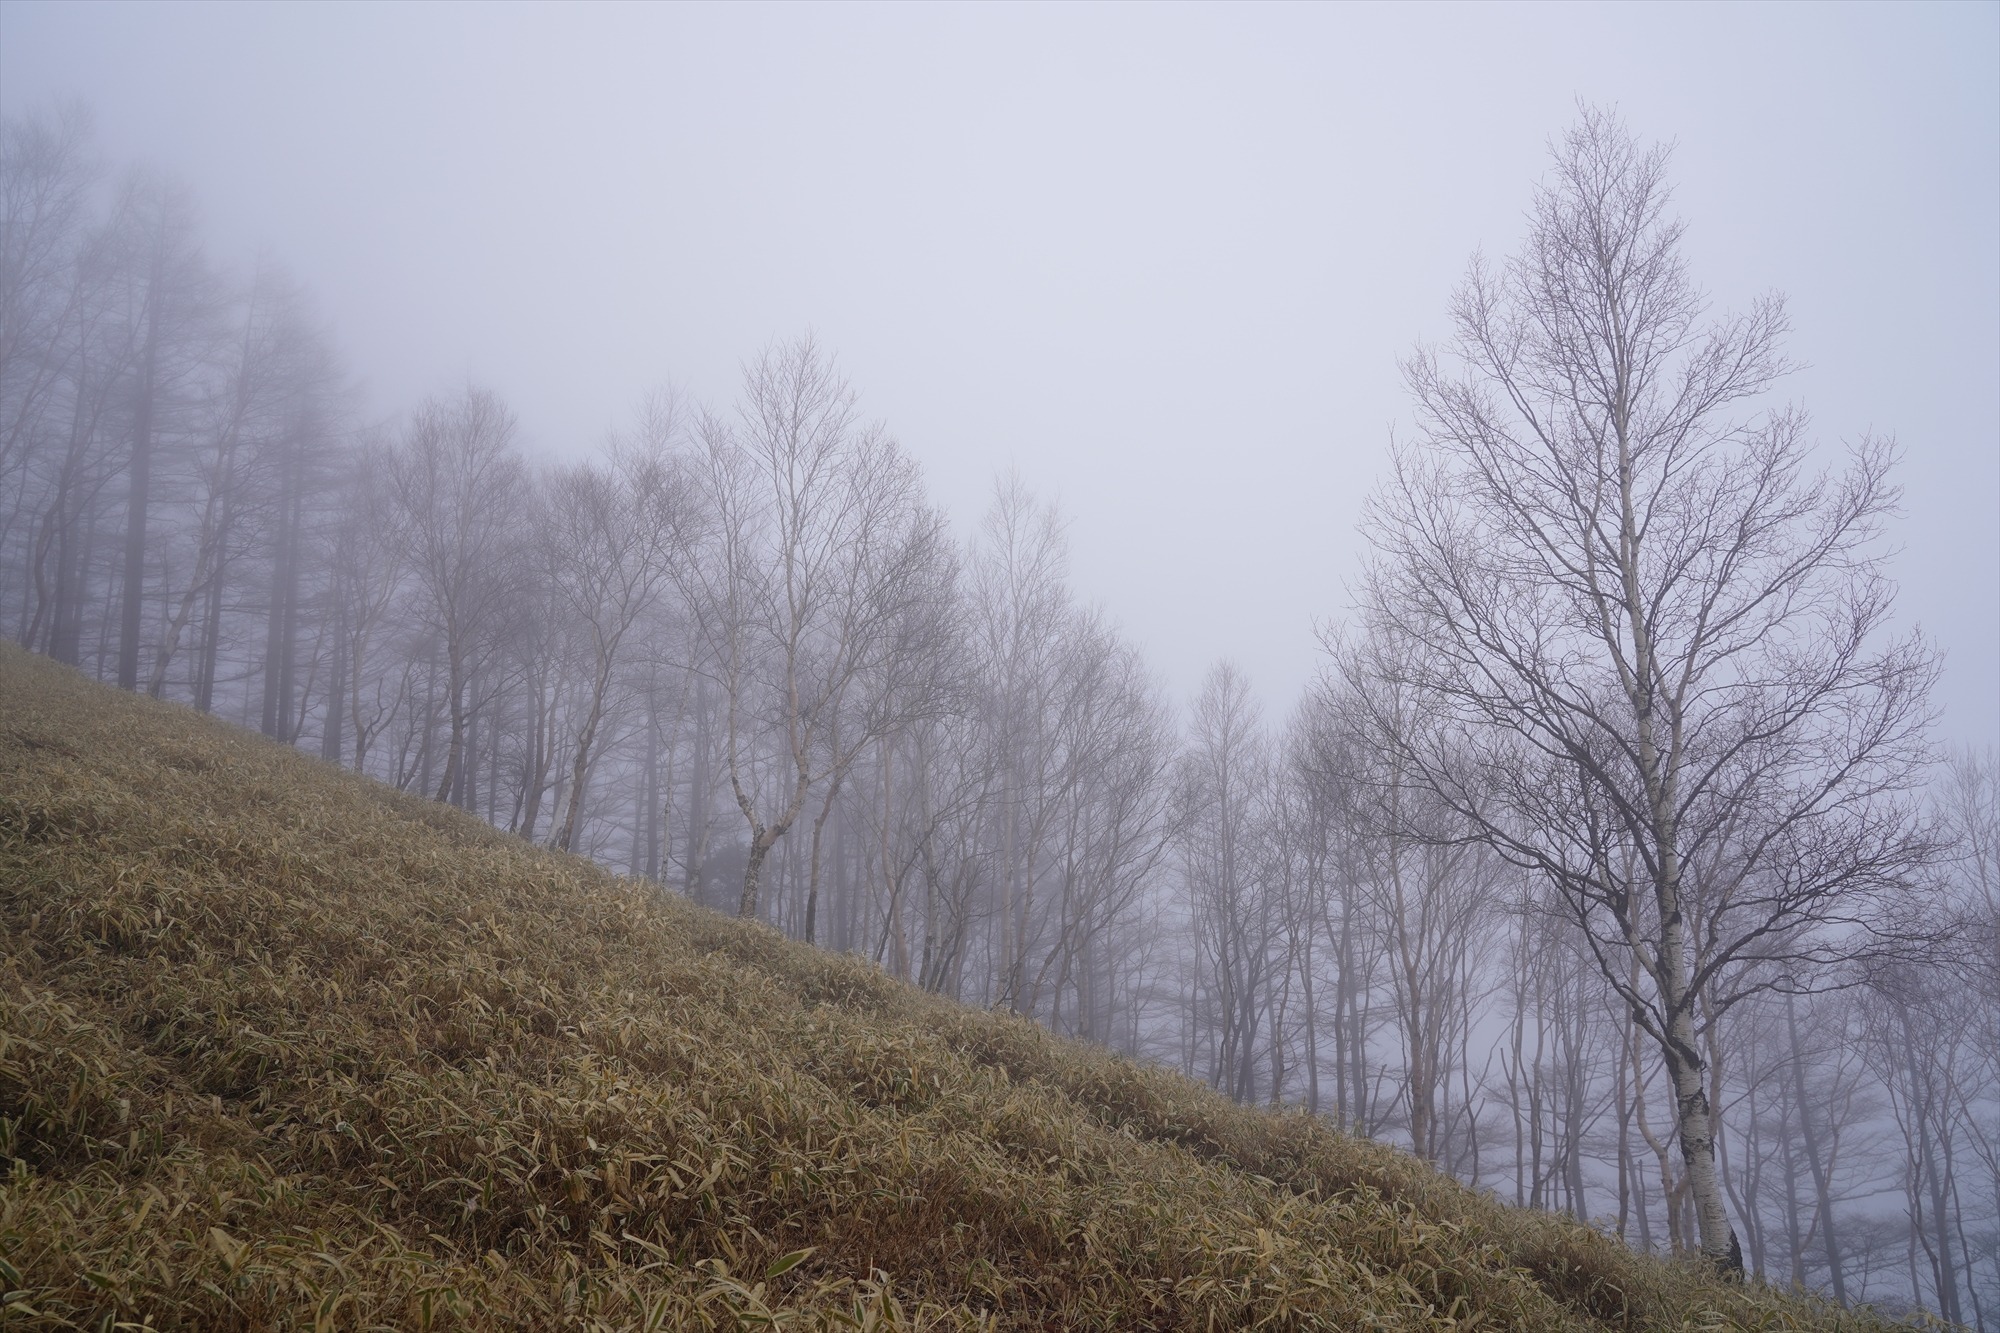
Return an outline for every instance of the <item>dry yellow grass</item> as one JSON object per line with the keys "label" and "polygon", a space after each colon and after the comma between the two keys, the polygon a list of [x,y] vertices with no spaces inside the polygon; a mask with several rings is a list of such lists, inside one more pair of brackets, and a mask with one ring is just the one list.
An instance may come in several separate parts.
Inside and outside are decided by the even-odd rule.
{"label": "dry yellow grass", "polygon": [[6,1327],[262,1329],[1469,1329],[1881,1327],[1881,1320],[1647,1258],[1572,1222],[1504,1208],[1401,1154],[1299,1116],[1241,1109],[1183,1078],[924,995],[876,972],[632,884],[181,708],[118,694],[0,643],[0,1169],[0,1278]]}

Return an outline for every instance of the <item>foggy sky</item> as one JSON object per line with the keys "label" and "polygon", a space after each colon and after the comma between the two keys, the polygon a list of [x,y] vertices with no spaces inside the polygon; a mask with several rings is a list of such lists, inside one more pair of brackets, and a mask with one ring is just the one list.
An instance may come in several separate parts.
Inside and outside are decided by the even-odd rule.
{"label": "foggy sky", "polygon": [[587,450],[655,383],[726,405],[743,361],[768,342],[814,329],[968,532],[998,471],[1011,467],[1071,515],[1076,586],[1121,623],[1178,698],[1219,655],[1236,659],[1278,716],[1316,666],[1313,623],[1341,616],[1363,552],[1353,522],[1409,412],[1396,363],[1419,341],[1447,335],[1446,301],[1473,252],[1510,253],[1553,137],[1573,120],[1577,100],[1616,105],[1641,137],[1678,142],[1672,173],[1695,275],[1725,311],[1774,288],[1791,298],[1789,401],[1809,407],[1827,455],[1868,429],[1900,438],[1907,517],[1895,527],[1901,612],[1947,650],[1943,736],[1986,743],[2000,732],[2000,6],[830,7],[60,5],[0,2],[0,108],[12,114],[70,95],[94,108],[101,149],[179,174],[199,202],[214,257],[240,264],[268,252],[313,290],[376,419],[475,380],[518,409],[529,448],[545,458]]}

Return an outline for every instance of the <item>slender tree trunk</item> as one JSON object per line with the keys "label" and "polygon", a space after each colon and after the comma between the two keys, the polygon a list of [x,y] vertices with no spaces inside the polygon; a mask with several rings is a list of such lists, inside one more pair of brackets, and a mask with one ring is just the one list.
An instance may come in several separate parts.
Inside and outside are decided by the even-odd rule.
{"label": "slender tree trunk", "polygon": [[83,509],[87,503],[77,471],[93,428],[86,418],[85,366],[80,364],[70,427],[68,452],[59,478],[56,502],[52,509],[57,521],[57,558],[48,652],[56,661],[73,667],[80,664],[82,615],[85,592],[85,567],[94,539],[96,520],[94,509],[87,520],[85,535],[79,540],[78,527],[84,520]]}
{"label": "slender tree trunk", "polygon": [[888,896],[888,926],[893,947],[892,966],[894,975],[907,981],[909,974],[909,949],[902,900],[903,875],[896,872],[892,862],[892,748],[885,739],[881,746],[883,832],[881,842],[883,869]]}
{"label": "slender tree trunk", "polygon": [[166,615],[162,641],[149,674],[147,693],[155,699],[161,696],[169,665],[176,654],[183,634],[193,615],[195,607],[204,595],[208,552],[204,542],[188,585],[180,598],[179,605]]}
{"label": "slender tree trunk", "polygon": [[525,840],[534,841],[542,798],[548,785],[548,773],[553,761],[554,702],[550,697],[550,687],[545,673],[541,678],[533,680],[533,724],[524,785],[525,810],[522,818],[520,834]]}
{"label": "slender tree trunk", "polygon": [[57,499],[43,515],[37,529],[30,557],[30,580],[33,590],[33,611],[20,636],[21,643],[32,651],[40,647],[44,618],[53,607],[55,590],[48,569],[50,551],[56,547],[57,517],[62,496],[58,489]]}
{"label": "slender tree trunk", "polygon": [[685,884],[688,897],[703,902],[704,871],[713,798],[711,789],[712,747],[711,720],[706,678],[696,682],[696,719],[688,804],[688,831],[686,842]]}
{"label": "slender tree trunk", "polygon": [[278,704],[279,736],[288,743],[295,742],[301,728],[304,700],[297,681],[301,529],[303,518],[303,478],[295,474],[287,532],[288,547],[280,638]]}
{"label": "slender tree trunk", "polygon": [[1932,1097],[1918,1063],[1915,1040],[1904,1012],[1905,1052],[1911,1084],[1911,1109],[1918,1131],[1919,1163],[1928,1181],[1937,1245],[1933,1260],[1940,1316],[1953,1323],[1962,1323],[1948,1223],[1945,1182],[1938,1169],[1930,1130]]}
{"label": "slender tree trunk", "polygon": [[1836,1236],[1835,1222],[1828,1178],[1831,1164],[1822,1160],[1813,1123],[1811,1099],[1806,1085],[1802,1049],[1796,1021],[1795,999],[1789,993],[1786,998],[1791,1070],[1800,1115],[1804,1151],[1814,1185],[1818,1212],[1818,1222],[1827,1258],[1831,1290],[1836,1301],[1844,1305],[1847,1301],[1841,1257]]}
{"label": "slender tree trunk", "polygon": [[[476,779],[480,741],[479,710],[476,704],[468,710],[464,755],[457,783],[452,794],[452,803],[470,813],[477,804]],[[467,692],[477,701],[479,678],[476,672],[467,682]]]}
{"label": "slender tree trunk", "polygon": [[153,443],[159,328],[159,310],[162,257],[157,240],[148,282],[146,316],[147,331],[136,389],[132,452],[129,475],[127,528],[124,548],[122,610],[119,641],[118,686],[132,692],[138,687],[140,634],[151,459]]}
{"label": "slender tree trunk", "polygon": [[[657,886],[661,881],[661,830],[667,819],[662,804],[659,756],[661,739],[656,697],[653,689],[648,690],[645,764],[643,777],[644,837],[635,872]],[[667,776],[667,786],[671,787],[672,771],[670,758]]]}
{"label": "slender tree trunk", "polygon": [[444,772],[432,800],[438,803],[447,803],[452,795],[463,759],[466,730],[465,692],[467,684],[463,667],[462,646],[453,641],[448,647],[448,680],[447,703],[449,715],[449,736]]}
{"label": "slender tree trunk", "polygon": [[1015,850],[1017,813],[1014,807],[1012,755],[1004,765],[1002,808],[1002,859],[1003,867],[998,968],[999,1000],[1011,1009],[1017,1009],[1014,956],[1019,948],[1014,919],[1014,904],[1016,893],[1016,863]]}
{"label": "slender tree trunk", "polygon": [[293,491],[296,487],[297,441],[287,441],[280,476],[279,518],[267,616],[261,729],[264,735],[285,739],[287,705],[289,640],[287,629],[293,585],[293,567],[296,550],[293,535]]}
{"label": "slender tree trunk", "polygon": [[602,716],[609,683],[611,660],[608,651],[600,651],[592,681],[592,693],[584,724],[578,737],[570,787],[570,797],[563,822],[555,840],[557,848],[564,851],[573,851],[592,751]]}
{"label": "slender tree trunk", "polygon": [[1614,1109],[1618,1125],[1617,1162],[1618,1233],[1621,1241],[1627,1240],[1632,1192],[1632,1156],[1630,1148],[1630,1105],[1628,1094],[1629,1045],[1621,1026],[1620,1033],[1620,1050],[1614,1070]]}
{"label": "slender tree trunk", "polygon": [[754,920],[758,917],[762,866],[776,839],[766,839],[766,830],[762,825],[752,822],[751,837],[737,915],[739,919]]}
{"label": "slender tree trunk", "polygon": [[[501,791],[501,758],[503,735],[502,727],[496,719],[488,728],[487,757],[487,778],[485,786],[485,820],[497,827],[497,812]],[[497,698],[488,704],[496,709],[500,706]]]}
{"label": "slender tree trunk", "polygon": [[813,824],[804,929],[804,941],[809,944],[817,943],[817,923],[823,829],[835,805],[845,771],[837,769],[830,779],[829,788]]}
{"label": "slender tree trunk", "polygon": [[1317,1012],[1313,970],[1313,933],[1309,918],[1303,934],[1300,976],[1304,1006],[1304,1031],[1307,1086],[1307,1109],[1309,1116],[1318,1117],[1320,1112],[1319,1063]]}
{"label": "slender tree trunk", "polygon": [[83,532],[79,538],[76,519],[66,522],[59,540],[57,598],[51,634],[51,656],[64,665],[80,667],[82,663],[82,642],[85,604],[88,597],[89,560],[96,543],[97,516],[94,508],[82,521]]}
{"label": "slender tree trunk", "polygon": [[205,593],[196,686],[196,707],[203,713],[212,712],[215,686],[220,664],[220,648],[223,602],[223,583],[222,570],[218,568]]}
{"label": "slender tree trunk", "polygon": [[344,628],[336,637],[331,679],[327,696],[326,713],[322,728],[321,758],[338,765],[342,759],[344,728],[343,708],[347,689],[345,677],[347,644]]}

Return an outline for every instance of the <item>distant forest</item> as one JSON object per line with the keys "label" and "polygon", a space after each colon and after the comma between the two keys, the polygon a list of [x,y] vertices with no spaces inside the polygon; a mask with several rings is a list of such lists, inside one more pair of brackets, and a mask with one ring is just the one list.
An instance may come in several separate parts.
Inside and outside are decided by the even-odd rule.
{"label": "distant forest", "polygon": [[1757,407],[1782,370],[1783,304],[1712,319],[1686,270],[1666,202],[1665,157],[1592,112],[1559,141],[1518,257],[1473,268],[1451,304],[1447,339],[1407,363],[1415,425],[1363,521],[1371,562],[1315,683],[1276,721],[1227,662],[1184,707],[1166,698],[1139,652],[1067,582],[1063,519],[1018,479],[1003,479],[970,541],[927,499],[917,468],[810,337],[752,355],[731,405],[654,393],[590,456],[542,466],[522,456],[504,386],[468,387],[373,427],[307,294],[272,262],[234,268],[207,252],[187,193],[161,176],[104,163],[74,111],[8,120],[0,160],[0,625],[21,644],[123,688],[186,704],[696,901],[871,962],[912,984],[1180,1069],[1246,1103],[1283,1104],[1401,1144],[1511,1203],[1575,1213],[1643,1248],[1732,1256],[1770,1280],[2000,1329],[2000,772],[1992,752],[1943,753],[1929,737],[1934,650],[1893,630],[1878,530],[1895,502],[1892,447],[1866,442],[1834,473],[1814,470],[1802,418]]}

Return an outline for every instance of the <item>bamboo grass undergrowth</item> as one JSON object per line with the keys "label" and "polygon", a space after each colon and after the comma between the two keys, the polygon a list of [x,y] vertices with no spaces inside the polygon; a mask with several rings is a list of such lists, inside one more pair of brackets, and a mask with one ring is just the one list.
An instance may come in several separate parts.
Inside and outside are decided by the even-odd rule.
{"label": "bamboo grass undergrowth", "polygon": [[10,1328],[299,1329],[1005,1329],[1865,1329],[1891,1326],[1876,1316],[1636,1252],[1571,1219],[1508,1208],[1403,1153],[1294,1112],[1237,1107],[1198,1082],[902,985],[859,959],[830,955],[522,840],[187,709],[113,691],[9,645],[0,645],[0,1321]]}

